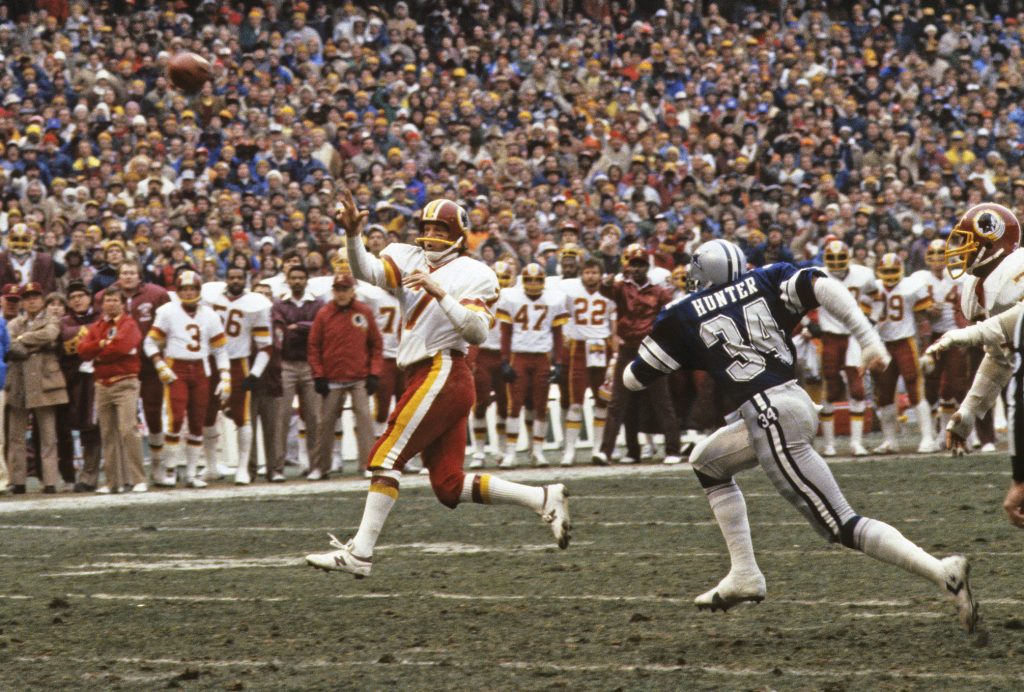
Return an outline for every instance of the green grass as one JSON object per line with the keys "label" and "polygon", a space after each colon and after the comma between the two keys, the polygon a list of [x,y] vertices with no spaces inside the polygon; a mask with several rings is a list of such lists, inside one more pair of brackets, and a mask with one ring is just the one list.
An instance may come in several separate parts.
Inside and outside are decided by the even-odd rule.
{"label": "green grass", "polygon": [[1007,525],[1000,506],[1007,472],[1001,455],[975,458],[894,459],[835,464],[836,476],[858,512],[887,520],[932,553],[964,552],[972,558],[976,594],[981,602],[985,633],[971,638],[957,628],[953,605],[929,584],[856,553],[825,544],[772,489],[759,470],[740,475],[769,592],[764,604],[714,614],[696,612],[691,599],[717,581],[728,567],[725,550],[699,487],[688,469],[647,474],[632,468],[611,479],[564,477],[573,492],[574,543],[567,552],[556,550],[546,525],[527,511],[506,507],[444,509],[426,488],[405,489],[383,535],[372,577],[360,581],[303,567],[302,554],[327,549],[326,531],[349,536],[359,520],[364,494],[333,492],[314,495],[17,513],[0,516],[0,680],[4,689],[384,689],[966,689],[1021,689],[1024,679],[1018,660],[1024,653],[1019,532]]}

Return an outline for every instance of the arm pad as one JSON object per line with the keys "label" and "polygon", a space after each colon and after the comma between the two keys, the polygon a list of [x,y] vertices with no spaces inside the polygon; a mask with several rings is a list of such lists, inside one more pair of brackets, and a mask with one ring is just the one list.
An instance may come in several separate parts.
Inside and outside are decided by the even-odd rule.
{"label": "arm pad", "polygon": [[249,373],[259,378],[263,373],[263,372],[270,360],[270,355],[268,351],[262,349],[257,352]]}
{"label": "arm pad", "polygon": [[862,347],[875,346],[884,350],[879,337],[863,313],[858,304],[848,289],[835,279],[820,276],[815,278],[813,286],[815,297],[821,306],[848,328]]}
{"label": "arm pad", "polygon": [[144,339],[143,350],[145,355],[150,359],[160,354],[160,347],[152,337],[148,336]]}
{"label": "arm pad", "polygon": [[439,303],[441,308],[455,329],[467,342],[477,345],[482,343],[486,340],[489,329],[488,320],[485,316],[458,303],[449,293]]}

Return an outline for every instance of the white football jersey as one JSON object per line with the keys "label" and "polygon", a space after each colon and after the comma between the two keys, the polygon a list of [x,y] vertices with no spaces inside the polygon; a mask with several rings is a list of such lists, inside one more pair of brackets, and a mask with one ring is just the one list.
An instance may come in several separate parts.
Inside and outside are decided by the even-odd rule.
{"label": "white football jersey", "polygon": [[955,311],[960,302],[960,293],[963,283],[963,276],[954,281],[944,269],[940,277],[936,277],[929,269],[916,271],[909,279],[913,282],[925,285],[934,304],[942,310],[940,316],[932,319],[933,333],[941,334],[956,328]]}
{"label": "white football jersey", "polygon": [[570,318],[563,329],[565,338],[574,340],[605,339],[611,336],[611,324],[614,317],[615,307],[613,302],[602,295],[597,288],[592,293],[584,287],[580,279],[566,279],[561,282],[560,290],[566,297],[566,310]]}
{"label": "white football jersey", "polygon": [[373,310],[382,339],[382,356],[387,359],[396,359],[398,353],[402,324],[401,307],[397,298],[388,291],[367,282],[359,280],[356,289],[357,299],[369,305]]}
{"label": "white football jersey", "polygon": [[270,319],[272,303],[262,295],[250,292],[234,297],[227,293],[224,282],[210,282],[202,286],[202,302],[216,312],[222,322],[227,340],[227,355],[232,360],[250,357],[253,353],[253,343],[258,351],[272,346]]}
{"label": "white football jersey", "polygon": [[999,314],[1024,299],[1024,248],[1018,248],[1007,256],[982,282],[975,276],[965,275],[961,295],[961,304],[963,313],[968,320],[977,321]]}
{"label": "white football jersey", "polygon": [[469,344],[455,329],[435,299],[424,291],[408,289],[401,285],[402,277],[417,270],[428,273],[454,300],[470,310],[480,313],[491,327],[494,319],[490,311],[498,296],[499,287],[496,275],[488,266],[467,256],[459,256],[432,270],[421,247],[393,242],[381,251],[379,261],[368,255],[366,261],[374,272],[373,283],[392,292],[399,302],[403,324],[398,348],[397,365],[402,368],[431,357],[441,351],[450,349],[466,353]]}
{"label": "white football jersey", "polygon": [[931,307],[933,303],[926,286],[905,278],[891,288],[881,285],[874,305],[873,316],[876,322],[876,329],[881,339],[886,342],[917,337],[917,330],[915,313]]}
{"label": "white football jersey", "polygon": [[[480,346],[481,349],[500,351],[501,347],[501,321],[495,320],[491,326],[486,339]],[[496,305],[501,302],[501,295],[510,290],[515,290],[515,286],[511,288],[501,288],[499,294],[499,298]]]}
{"label": "white football jersey", "polygon": [[200,304],[194,315],[190,315],[179,302],[170,302],[157,309],[154,321],[146,340],[152,340],[161,350],[165,358],[180,360],[205,360],[214,352],[226,347],[227,340],[221,320],[210,307]]}
{"label": "white football jersey", "polygon": [[[843,284],[850,292],[858,303],[870,309],[872,299],[877,295],[878,287],[873,270],[863,266],[850,264],[845,277],[841,278],[837,277],[826,269],[821,270],[829,276]],[[845,335],[851,333],[843,323],[822,307],[818,313],[819,324],[823,332],[832,334]]]}
{"label": "white football jersey", "polygon": [[565,295],[558,291],[545,290],[537,299],[529,298],[521,288],[516,287],[502,291],[495,309],[497,320],[512,324],[512,341],[511,348],[513,353],[552,353],[554,346],[552,329],[566,324],[568,320]]}

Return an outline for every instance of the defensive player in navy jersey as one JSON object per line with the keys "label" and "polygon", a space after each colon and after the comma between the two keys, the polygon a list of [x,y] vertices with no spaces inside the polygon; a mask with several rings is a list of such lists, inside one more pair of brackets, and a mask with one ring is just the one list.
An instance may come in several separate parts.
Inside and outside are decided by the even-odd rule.
{"label": "defensive player in navy jersey", "polygon": [[716,432],[695,448],[690,460],[706,493],[729,550],[732,570],[716,587],[695,598],[697,607],[724,610],[743,601],[761,602],[766,594],[765,580],[754,558],[744,498],[732,477],[736,473],[760,464],[778,491],[807,517],[816,530],[828,539],[928,579],[956,600],[961,626],[970,633],[977,624],[977,606],[970,592],[968,559],[957,554],[938,560],[886,523],[858,515],[844,497],[827,465],[811,445],[817,428],[817,408],[794,378],[794,348],[789,335],[806,312],[820,305],[843,322],[862,346],[862,366],[877,371],[889,364],[886,349],[846,287],[819,270],[780,263],[742,273],[746,261],[738,247],[721,239],[703,244],[694,255],[688,276],[702,289],[670,304],[660,314],[652,334],[642,342],[638,356],[623,373],[624,385],[638,392],[658,378],[679,369],[704,369],[733,397],[740,418]]}

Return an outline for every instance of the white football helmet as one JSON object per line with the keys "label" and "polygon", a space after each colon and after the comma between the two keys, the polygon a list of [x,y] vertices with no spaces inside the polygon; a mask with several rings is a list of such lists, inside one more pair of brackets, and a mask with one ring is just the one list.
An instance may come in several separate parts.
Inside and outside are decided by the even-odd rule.
{"label": "white football helmet", "polygon": [[689,268],[688,277],[698,289],[724,285],[733,282],[745,271],[747,262],[744,254],[739,247],[728,241],[720,239],[715,239],[700,246],[693,256]]}

